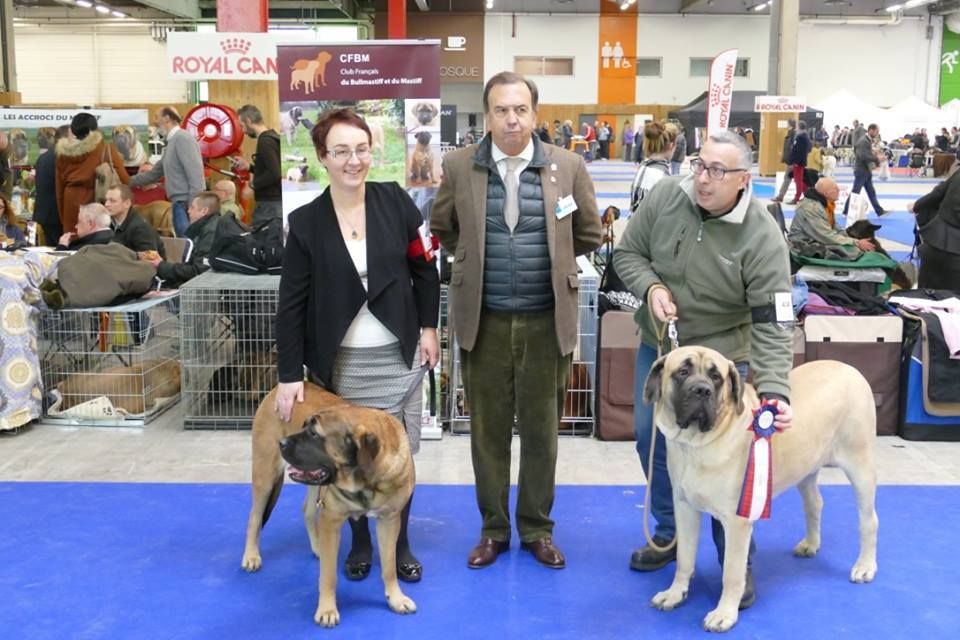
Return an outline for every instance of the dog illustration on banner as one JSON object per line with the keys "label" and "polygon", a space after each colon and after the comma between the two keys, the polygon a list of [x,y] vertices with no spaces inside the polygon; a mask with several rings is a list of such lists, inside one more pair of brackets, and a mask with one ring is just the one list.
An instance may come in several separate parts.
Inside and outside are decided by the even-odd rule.
{"label": "dog illustration on banner", "polygon": [[113,142],[124,161],[124,166],[138,166],[147,161],[147,155],[142,143],[139,139],[135,128],[129,125],[116,125],[112,131],[112,138]]}
{"label": "dog illustration on banner", "polygon": [[430,145],[432,134],[426,131],[421,131],[415,135],[416,143],[411,152],[408,176],[408,186],[432,186],[436,181],[434,175],[434,165],[435,157]]}
{"label": "dog illustration on banner", "polygon": [[304,88],[304,93],[308,95],[314,91],[318,80],[321,86],[325,87],[326,83],[325,78],[326,68],[332,57],[330,53],[326,51],[320,51],[314,59],[301,59],[296,61],[292,67],[290,89],[295,91],[301,83]]}

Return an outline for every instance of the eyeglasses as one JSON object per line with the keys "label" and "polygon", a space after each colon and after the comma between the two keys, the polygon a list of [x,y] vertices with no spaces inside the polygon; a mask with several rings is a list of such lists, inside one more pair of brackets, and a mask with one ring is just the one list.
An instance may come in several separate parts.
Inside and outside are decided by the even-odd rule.
{"label": "eyeglasses", "polygon": [[740,168],[728,169],[716,166],[706,166],[702,160],[696,159],[690,161],[690,168],[694,175],[701,175],[706,170],[710,179],[717,181],[723,180],[727,173],[744,172],[748,169]]}
{"label": "eyeglasses", "polygon": [[343,147],[328,150],[326,155],[331,159],[335,161],[346,162],[353,156],[362,161],[369,159],[371,156],[371,151],[369,147],[358,147],[354,149]]}

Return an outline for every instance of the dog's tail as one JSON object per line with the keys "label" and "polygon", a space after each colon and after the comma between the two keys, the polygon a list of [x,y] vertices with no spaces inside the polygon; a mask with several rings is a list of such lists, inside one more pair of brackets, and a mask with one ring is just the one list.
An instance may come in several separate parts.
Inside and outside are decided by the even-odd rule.
{"label": "dog's tail", "polygon": [[283,466],[281,465],[278,472],[275,476],[264,510],[261,525],[261,529],[265,526],[279,498],[284,483]]}

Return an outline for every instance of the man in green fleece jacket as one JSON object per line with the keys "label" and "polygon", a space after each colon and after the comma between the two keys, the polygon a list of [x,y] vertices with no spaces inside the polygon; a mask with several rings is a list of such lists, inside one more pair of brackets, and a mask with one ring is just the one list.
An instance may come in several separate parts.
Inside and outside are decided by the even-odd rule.
{"label": "man in green fleece jacket", "polygon": [[[663,434],[658,431],[653,470],[647,468],[653,431],[651,406],[642,405],[642,387],[656,356],[657,338],[651,311],[659,324],[675,317],[680,344],[713,348],[734,362],[745,380],[748,365],[753,369],[753,382],[762,398],[778,400],[780,412],[775,423],[782,429],[791,424],[788,373],[792,366],[792,314],[788,247],[775,221],[753,196],[750,181],[751,151],[739,136],[727,130],[711,135],[691,164],[692,176],[664,179],[650,192],[631,219],[614,254],[614,267],[632,293],[646,302],[636,314],[643,341],[637,356],[634,416],[638,452],[651,488],[652,511],[657,522],[654,543],[665,547],[675,536],[672,490],[666,464],[666,448]],[[648,545],[632,553],[630,568],[641,571],[657,570],[675,559],[675,550],[659,551]],[[722,566],[724,545],[722,525],[713,519],[713,534]],[[747,585],[740,608],[750,606],[756,597],[748,563]]]}

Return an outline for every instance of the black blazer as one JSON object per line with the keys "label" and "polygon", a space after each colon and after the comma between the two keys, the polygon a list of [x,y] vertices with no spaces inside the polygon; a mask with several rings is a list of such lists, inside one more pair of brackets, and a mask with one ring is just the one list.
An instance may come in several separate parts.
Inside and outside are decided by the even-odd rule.
{"label": "black blazer", "polygon": [[365,301],[371,313],[398,337],[405,362],[412,362],[421,328],[437,327],[439,308],[439,277],[435,261],[407,257],[408,244],[418,239],[422,217],[408,194],[396,183],[367,182],[365,194],[367,243],[368,288],[366,292],[346,248],[328,189],[312,202],[293,211],[289,217],[289,231],[284,252],[276,325],[279,378],[281,382],[303,381],[305,364],[327,386],[330,382],[334,360],[344,335]]}

